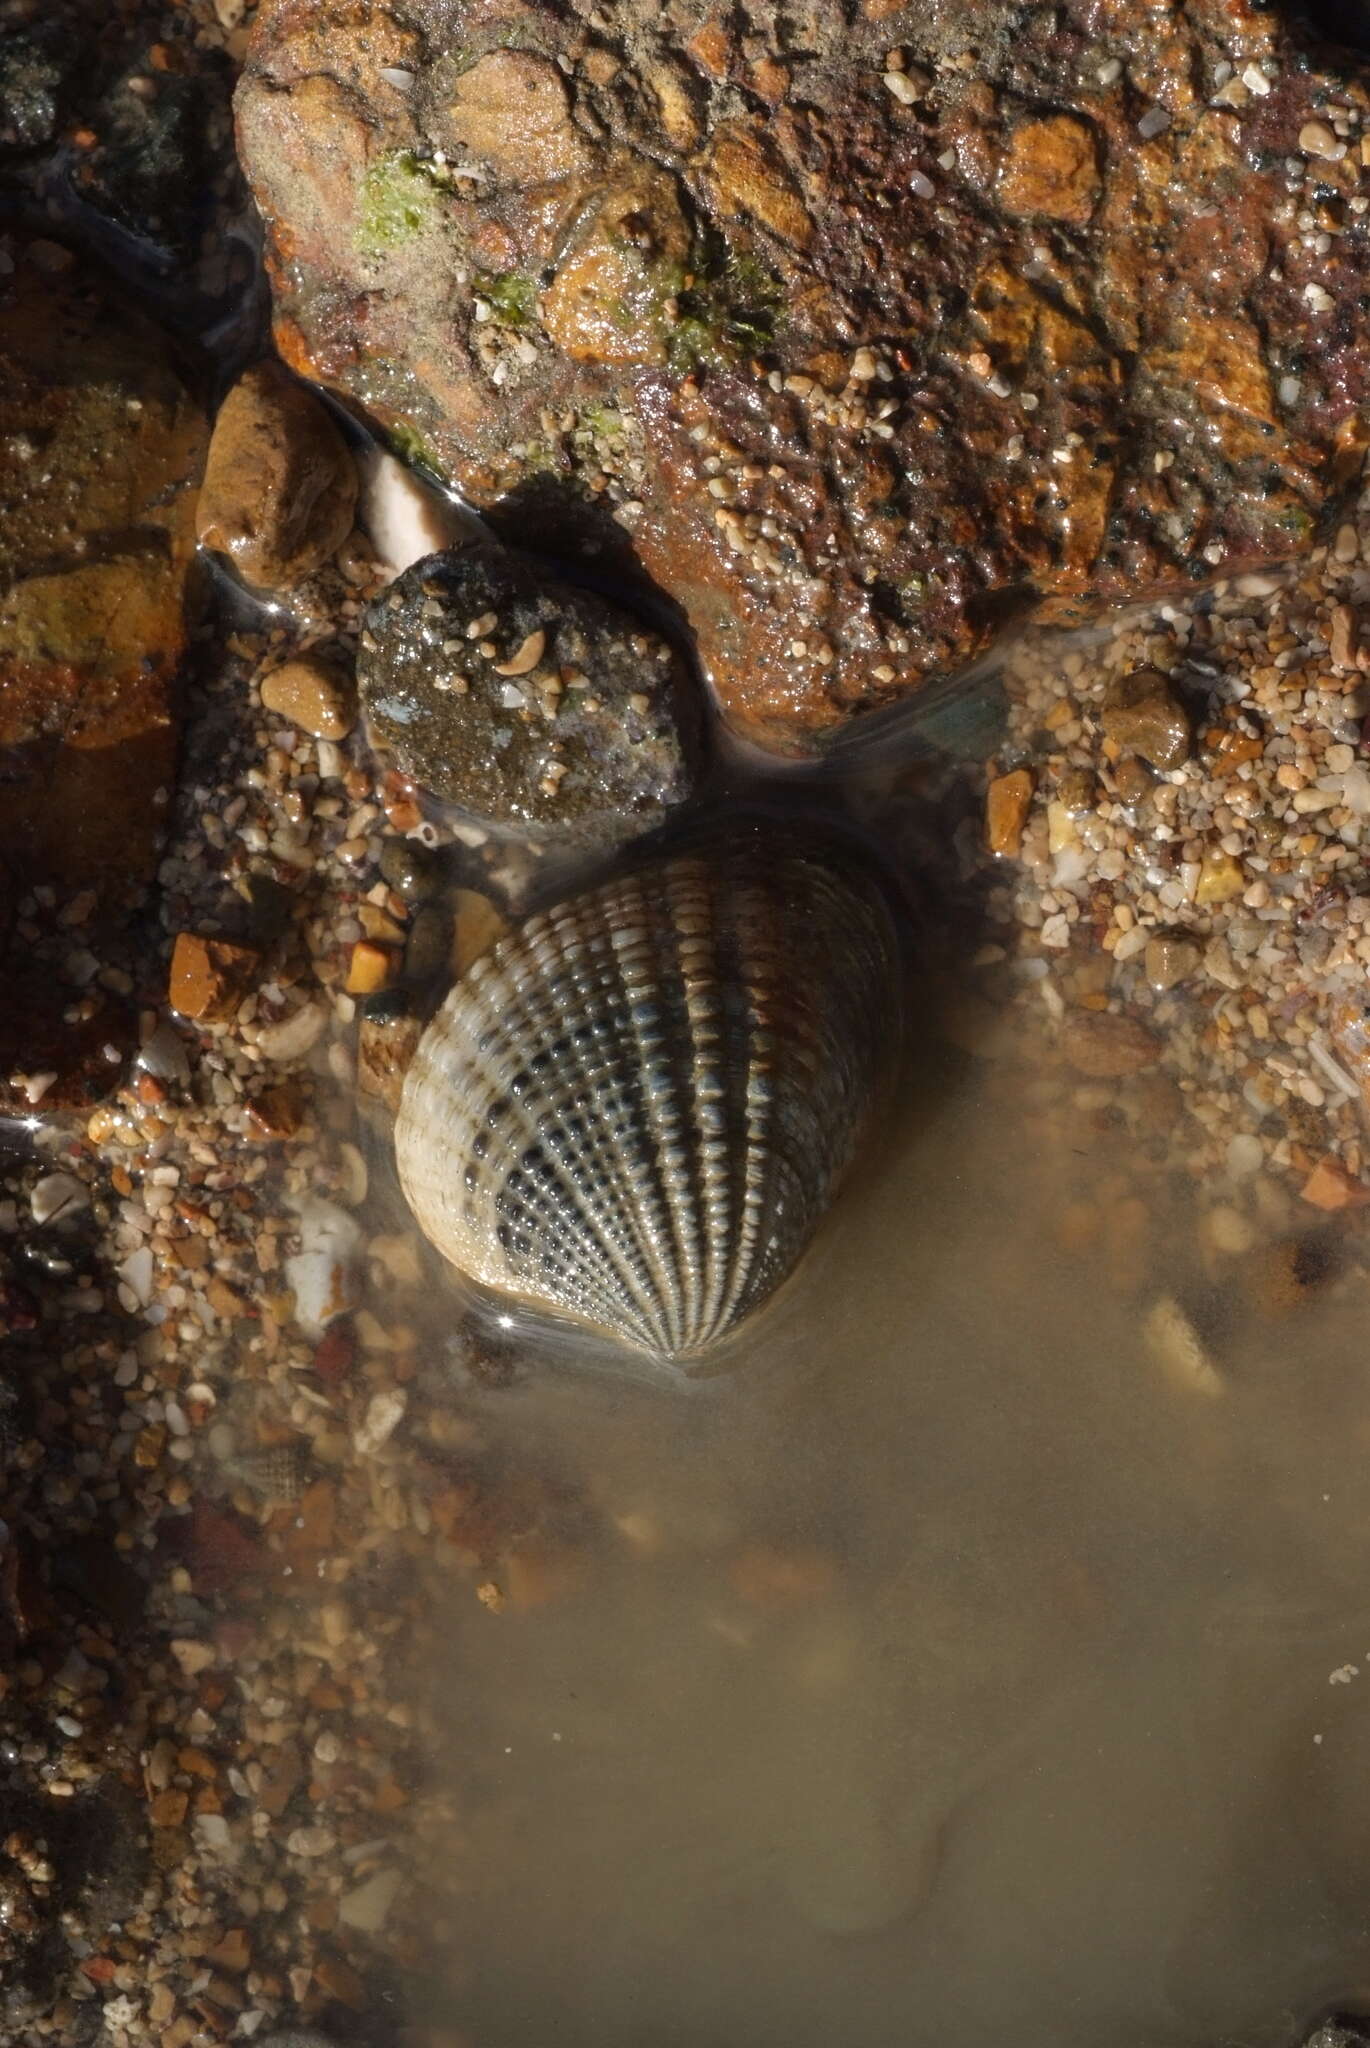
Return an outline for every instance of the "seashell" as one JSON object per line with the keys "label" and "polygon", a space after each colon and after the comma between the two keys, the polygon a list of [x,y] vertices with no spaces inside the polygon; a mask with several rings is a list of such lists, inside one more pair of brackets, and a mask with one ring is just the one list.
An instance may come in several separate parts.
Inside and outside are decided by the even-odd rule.
{"label": "seashell", "polygon": [[306,1445],[301,1442],[288,1442],[245,1449],[232,1454],[223,1460],[224,1470],[265,1501],[274,1504],[288,1504],[299,1498],[307,1483],[311,1469],[311,1459]]}
{"label": "seashell", "polygon": [[468,970],[424,1032],[405,1080],[394,1138],[401,1186],[424,1233],[453,1265],[478,1284],[666,1359],[691,1358],[731,1331],[772,1293],[798,1262],[853,1155],[899,1020],[894,932],[878,889],[851,862],[826,864],[796,837],[743,835],[624,872],[529,919]]}

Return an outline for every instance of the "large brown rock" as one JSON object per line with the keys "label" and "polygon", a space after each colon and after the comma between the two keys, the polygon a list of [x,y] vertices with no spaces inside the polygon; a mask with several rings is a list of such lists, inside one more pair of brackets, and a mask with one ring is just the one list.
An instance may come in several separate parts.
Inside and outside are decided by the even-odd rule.
{"label": "large brown rock", "polygon": [[193,551],[195,492],[207,437],[203,417],[183,386],[157,333],[49,245],[39,245],[0,285],[0,850],[19,887],[26,882],[140,886],[152,873],[176,757],[175,675],[185,646],[184,582]]}
{"label": "large brown rock", "polygon": [[627,553],[685,608],[725,715],[750,738],[800,751],[980,652],[1005,619],[1031,609],[1056,618],[1288,555],[1306,543],[1330,495],[1358,468],[1370,356],[1363,343],[1368,244],[1360,193],[1367,76],[1277,11],[1242,0],[1183,0],[1160,15],[1113,0],[927,5],[632,0],[554,9],[518,0],[266,0],[238,100],[239,144],[267,224],[282,352],[410,435],[510,532]]}

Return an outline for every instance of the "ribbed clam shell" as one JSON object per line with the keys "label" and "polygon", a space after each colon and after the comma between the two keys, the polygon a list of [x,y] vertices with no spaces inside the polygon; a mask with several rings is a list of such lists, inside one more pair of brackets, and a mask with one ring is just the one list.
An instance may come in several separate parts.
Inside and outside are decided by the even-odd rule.
{"label": "ribbed clam shell", "polygon": [[396,1129],[397,1168],[407,1198],[427,1238],[471,1280],[665,1358],[690,1356],[728,1332],[769,1295],[799,1259],[851,1157],[898,1019],[895,951],[889,919],[875,888],[791,842],[748,838],[627,872],[528,920],[458,982],[423,1036],[406,1079]]}

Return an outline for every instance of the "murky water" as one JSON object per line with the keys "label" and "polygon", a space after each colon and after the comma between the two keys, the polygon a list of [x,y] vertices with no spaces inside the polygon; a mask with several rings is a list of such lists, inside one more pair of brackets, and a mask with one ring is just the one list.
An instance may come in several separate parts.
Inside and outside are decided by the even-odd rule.
{"label": "murky water", "polygon": [[[460,1818],[445,1868],[439,1855],[426,2006],[480,2048],[686,2048],[957,2043],[957,2048],[1286,2043],[1323,2006],[1370,1992],[1370,1534],[1365,1473],[1367,1347],[1354,1293],[1336,1289],[1281,1323],[1227,1311],[1217,1396],[1167,1378],[1141,1338],[1145,1302],[1104,1260],[1061,1250],[1056,1224],[1076,1177],[1078,1146],[1030,1136],[1003,1071],[926,1049],[899,1130],[848,1196],[801,1275],[757,1326],[735,1374],[691,1391],[554,1368],[483,1398],[483,1427],[516,1457],[559,1473],[588,1502],[581,1525],[553,1551],[530,1553],[497,1614],[456,1585],[422,1666],[451,1738],[434,1771]],[[1185,1215],[1156,1218],[1161,1259],[1184,1263]]]}

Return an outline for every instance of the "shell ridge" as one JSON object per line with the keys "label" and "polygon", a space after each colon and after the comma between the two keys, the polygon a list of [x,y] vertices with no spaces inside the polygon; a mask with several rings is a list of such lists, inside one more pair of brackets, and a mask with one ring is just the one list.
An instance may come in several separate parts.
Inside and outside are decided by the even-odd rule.
{"label": "shell ridge", "polygon": [[719,1322],[735,1216],[728,1160],[727,1022],[719,990],[726,986],[718,908],[704,863],[696,862],[691,872],[674,877],[669,894],[677,934],[683,1026],[690,1042],[690,1121],[693,1138],[698,1241],[701,1257],[692,1335],[694,1343],[704,1342]]}
{"label": "shell ridge", "polygon": [[658,923],[658,980],[669,996],[668,1035],[674,1035],[676,1056],[670,1070],[669,1124],[662,1123],[666,1147],[663,1168],[676,1247],[677,1345],[694,1349],[706,1324],[714,1252],[707,1201],[709,1173],[701,1094],[718,1062],[691,997],[716,985],[716,914],[704,865],[695,858],[672,863],[663,879],[663,914]]}
{"label": "shell ridge", "polygon": [[[639,1325],[645,1336],[651,1320],[650,1248],[622,1178],[623,1155],[617,1118],[605,1110],[621,1113],[623,1051],[615,1040],[595,1052],[592,1039],[572,1032],[568,1053],[559,1064],[557,1092],[546,1096],[551,1124],[539,1124],[540,1135],[555,1150],[565,1183],[589,1233],[632,1300]],[[616,1013],[617,964],[602,930],[587,929],[577,920],[574,946],[565,950],[565,990],[558,984],[551,992],[552,1006],[569,1015],[595,1014],[595,1004],[609,994],[611,1015]],[[574,1130],[565,1113],[568,1098],[582,1128]],[[616,1186],[619,1199],[609,1199]]]}
{"label": "shell ridge", "polygon": [[751,877],[744,872],[728,879],[738,898],[737,986],[744,1000],[739,1035],[746,1052],[739,1065],[737,1117],[744,1132],[735,1198],[736,1220],[730,1266],[715,1328],[727,1328],[755,1291],[757,1254],[763,1243],[774,1172],[774,1150],[771,1138],[774,1090],[770,1052],[772,1041],[769,1016],[775,997],[779,953],[772,936],[777,915],[782,933],[787,912],[784,889],[772,890],[767,876]]}
{"label": "shell ridge", "polygon": [[[436,1052],[447,1051],[454,1095],[475,1135],[475,1126],[484,1123],[484,1149],[476,1186],[482,1202],[467,1199],[464,1216],[452,1216],[459,1244],[470,1243],[471,1255],[459,1261],[487,1284],[498,1285],[508,1277],[520,1284],[528,1279],[527,1260],[512,1237],[521,1220],[508,1214],[510,1181],[523,1173],[520,1158],[538,1139],[531,1117],[534,1099],[522,1082],[523,1071],[515,1058],[517,1019],[529,1015],[526,1001],[520,1011],[519,976],[515,973],[489,976],[459,1004],[449,997],[437,1034],[420,1049],[427,1054],[423,1082],[441,1081]],[[582,1270],[587,1254],[597,1264],[605,1254],[598,1240],[579,1240],[544,1192],[531,1196],[527,1207],[544,1226],[549,1250],[563,1237],[569,1252],[550,1263],[574,1274]],[[633,1302],[631,1285],[622,1272],[603,1276],[602,1294],[607,1301],[622,1293],[619,1315],[636,1324],[642,1304]],[[430,1124],[447,1156],[454,1149],[451,1123],[435,1117]],[[465,1185],[465,1172],[438,1176],[439,1189]],[[505,1103],[504,1115],[491,1126],[491,1105],[497,1101]],[[504,1272],[499,1271],[486,1247],[496,1244]],[[546,1019],[540,1017],[536,1029],[545,1037]]]}
{"label": "shell ridge", "polygon": [[625,878],[625,900],[632,904],[633,920],[625,930],[613,932],[611,941],[618,957],[625,1004],[625,1022],[634,1046],[639,1108],[645,1141],[636,1158],[639,1190],[648,1199],[656,1227],[658,1297],[655,1318],[659,1348],[668,1353],[680,1352],[687,1341],[682,1315],[688,1261],[681,1243],[678,1193],[681,1181],[679,1153],[680,1118],[670,1061],[669,1029],[663,1030],[661,1014],[678,1003],[679,971],[667,951],[671,937],[668,922],[660,916],[660,902],[650,900],[639,876]]}
{"label": "shell ridge", "polygon": [[[649,1331],[651,1296],[643,1287],[641,1271],[612,1230],[606,1231],[594,1197],[600,1176],[592,1161],[578,1154],[564,1121],[548,1129],[538,1105],[548,1099],[534,1065],[556,1049],[564,1030],[566,982],[579,1001],[586,975],[577,965],[577,953],[593,954],[593,932],[587,946],[579,917],[570,914],[540,934],[544,984],[533,1021],[535,1034],[520,1071],[527,1077],[520,1099],[519,1126],[524,1142],[518,1154],[508,1148],[509,1168],[500,1182],[507,1194],[513,1178],[541,1231],[537,1258],[520,1258],[519,1267],[540,1263],[560,1280],[570,1280],[577,1308],[591,1315],[610,1309],[645,1339]],[[521,1193],[528,1173],[522,1155],[551,1149],[560,1169],[548,1186]],[[518,1028],[518,1011],[499,1021],[502,1033],[511,1039]],[[526,1281],[532,1275],[521,1270],[518,1277]],[[530,1021],[525,1003],[522,1021]]]}

